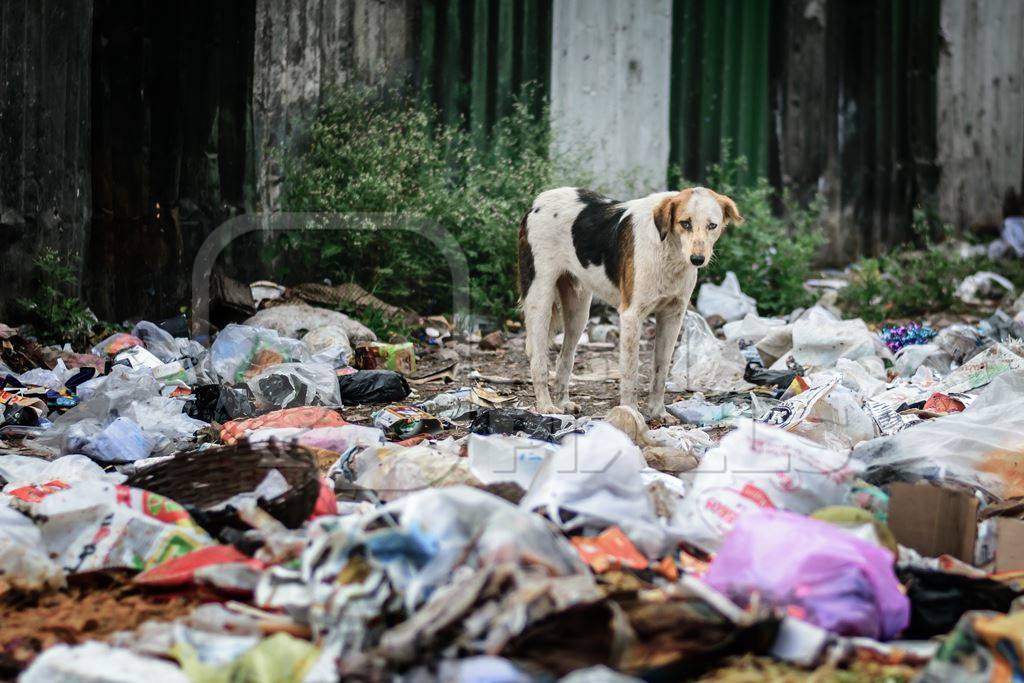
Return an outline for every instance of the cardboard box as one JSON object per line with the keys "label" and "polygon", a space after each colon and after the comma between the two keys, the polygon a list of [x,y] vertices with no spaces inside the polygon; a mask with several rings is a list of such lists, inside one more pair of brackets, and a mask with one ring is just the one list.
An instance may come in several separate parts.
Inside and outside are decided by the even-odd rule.
{"label": "cardboard box", "polygon": [[[913,549],[927,557],[936,557],[946,554],[974,565],[978,526],[979,502],[976,497],[965,491],[943,488],[925,483],[894,483],[889,488],[889,526],[898,543]],[[994,573],[1024,570],[1024,520],[1007,517],[994,518],[996,529]]]}
{"label": "cardboard box", "polygon": [[1000,517],[996,519],[996,532],[997,536],[995,564],[995,573],[1024,570],[1024,521],[1013,518]]}
{"label": "cardboard box", "polygon": [[963,491],[942,488],[925,483],[902,483],[893,483],[889,488],[889,510],[888,525],[898,543],[913,549],[927,557],[936,557],[947,554],[969,563],[973,564],[976,539],[979,502],[973,495]]}

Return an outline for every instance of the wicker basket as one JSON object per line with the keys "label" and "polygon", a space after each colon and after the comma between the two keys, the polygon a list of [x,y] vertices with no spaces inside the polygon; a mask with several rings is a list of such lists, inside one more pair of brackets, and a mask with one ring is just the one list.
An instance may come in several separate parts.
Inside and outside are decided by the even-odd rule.
{"label": "wicker basket", "polygon": [[167,497],[184,506],[198,523],[216,537],[225,528],[248,529],[248,525],[238,518],[236,511],[230,506],[213,512],[209,509],[235,495],[253,491],[271,470],[277,469],[291,486],[288,491],[268,500],[260,499],[258,505],[289,528],[297,528],[309,517],[316,503],[320,488],[317,464],[312,452],[303,447],[275,442],[252,444],[244,441],[234,445],[180,453],[172,458],[141,470],[128,479],[127,485],[148,490]]}

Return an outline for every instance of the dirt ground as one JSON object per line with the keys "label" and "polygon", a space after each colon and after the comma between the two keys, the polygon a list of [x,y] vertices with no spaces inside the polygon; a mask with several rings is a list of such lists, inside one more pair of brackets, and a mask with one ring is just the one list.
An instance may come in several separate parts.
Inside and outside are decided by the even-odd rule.
{"label": "dirt ground", "polygon": [[132,573],[125,571],[111,571],[68,576],[69,585],[65,589],[36,592],[0,588],[0,680],[11,680],[43,650],[58,643],[76,644],[90,640],[104,640],[117,631],[132,630],[148,620],[170,621],[187,614],[196,606],[217,598],[206,591],[194,588],[168,591],[139,586],[132,583]]}

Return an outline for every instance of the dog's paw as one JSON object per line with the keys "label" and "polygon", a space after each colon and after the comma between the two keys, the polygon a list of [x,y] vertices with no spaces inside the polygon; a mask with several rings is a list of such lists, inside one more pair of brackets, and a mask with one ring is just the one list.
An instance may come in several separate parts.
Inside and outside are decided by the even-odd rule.
{"label": "dog's paw", "polygon": [[567,399],[562,401],[558,404],[559,412],[563,414],[579,415],[582,411],[582,405]]}
{"label": "dog's paw", "polygon": [[662,426],[680,425],[680,420],[667,412],[663,405],[659,407],[655,408],[649,407],[647,412],[648,418],[650,421],[658,423]]}
{"label": "dog's paw", "polygon": [[561,409],[552,403],[538,403],[535,409],[538,414],[561,414]]}

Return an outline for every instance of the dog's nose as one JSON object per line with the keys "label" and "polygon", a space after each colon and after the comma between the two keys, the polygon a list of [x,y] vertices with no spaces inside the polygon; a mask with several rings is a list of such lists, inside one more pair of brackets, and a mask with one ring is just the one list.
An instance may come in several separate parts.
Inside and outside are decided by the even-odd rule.
{"label": "dog's nose", "polygon": [[699,266],[703,265],[705,261],[705,256],[695,254],[690,256],[690,261],[694,266]]}

